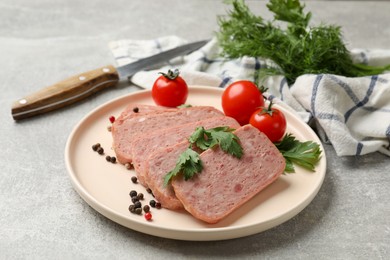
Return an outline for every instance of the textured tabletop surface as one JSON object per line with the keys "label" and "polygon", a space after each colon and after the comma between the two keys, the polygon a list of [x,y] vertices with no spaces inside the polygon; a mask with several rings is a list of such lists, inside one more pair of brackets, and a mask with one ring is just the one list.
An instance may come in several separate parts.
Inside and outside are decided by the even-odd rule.
{"label": "textured tabletop surface", "polygon": [[[150,236],[121,226],[99,214],[86,203],[72,187],[64,162],[64,150],[67,139],[72,129],[85,115],[96,107],[112,99],[137,90],[134,86],[124,86],[105,91],[68,108],[19,122],[14,122],[10,112],[12,102],[25,95],[64,78],[111,63],[113,59],[107,45],[109,41],[121,39],[149,39],[169,35],[177,35],[190,41],[210,38],[218,27],[216,16],[225,13],[226,6],[220,1],[203,0],[119,1],[1,0],[0,5],[0,73],[1,103],[0,144],[4,152],[0,160],[0,259],[178,259],[182,258],[299,259],[387,259],[390,254],[390,188],[389,157],[377,153],[358,157],[337,157],[331,145],[324,145],[328,163],[326,176],[323,185],[311,204],[295,217],[276,227],[258,234],[233,240],[209,242],[196,242],[180,241]],[[309,1],[306,8],[313,12],[313,23],[326,22],[341,25],[349,48],[390,48],[390,3],[385,1]],[[269,17],[264,1],[248,1],[253,10]]]}

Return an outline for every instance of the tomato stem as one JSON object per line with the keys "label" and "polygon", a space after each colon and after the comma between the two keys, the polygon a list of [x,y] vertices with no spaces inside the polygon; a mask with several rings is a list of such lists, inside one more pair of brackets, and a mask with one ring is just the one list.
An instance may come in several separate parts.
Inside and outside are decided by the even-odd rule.
{"label": "tomato stem", "polygon": [[259,93],[262,93],[262,96],[265,101],[267,99],[264,94],[267,90],[268,92],[268,88],[263,85],[260,86],[260,87],[256,84],[257,89],[261,92]]}
{"label": "tomato stem", "polygon": [[273,112],[272,108],[273,102],[273,101],[271,98],[268,106],[268,107],[263,109],[260,114],[269,114],[272,118]]}
{"label": "tomato stem", "polygon": [[176,69],[173,71],[169,69],[167,73],[159,72],[159,74],[161,74],[165,77],[171,80],[172,80],[176,79],[179,75],[180,73],[178,69]]}
{"label": "tomato stem", "polygon": [[266,93],[264,92],[268,91],[268,88],[263,85],[262,85],[259,87],[258,88],[261,93]]}
{"label": "tomato stem", "polygon": [[269,111],[273,110],[271,109],[273,104],[273,99],[270,99],[270,102],[268,107],[268,111]]}

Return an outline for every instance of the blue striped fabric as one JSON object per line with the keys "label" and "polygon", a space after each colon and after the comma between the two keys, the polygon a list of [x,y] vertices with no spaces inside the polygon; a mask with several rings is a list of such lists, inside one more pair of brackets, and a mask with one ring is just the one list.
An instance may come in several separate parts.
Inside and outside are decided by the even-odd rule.
{"label": "blue striped fabric", "polygon": [[[290,89],[293,95],[311,114],[326,134],[336,151],[338,155],[360,155],[378,151],[390,155],[389,148],[390,134],[389,136],[390,120],[390,73],[379,75],[374,75],[370,77],[350,78],[333,75],[304,75],[298,78],[294,85]],[[302,92],[310,92],[303,95]]]}
{"label": "blue striped fabric", "polygon": [[[378,151],[390,155],[390,73],[370,77],[350,78],[341,76],[324,74],[318,75],[303,75],[298,78],[294,85],[289,86],[283,75],[270,77],[260,83],[269,88],[267,95],[284,107],[296,113],[306,122],[314,121],[319,135],[323,140],[331,142],[338,156],[355,155],[361,155]],[[139,72],[132,79],[133,83],[144,88],[150,88],[158,76],[158,72],[174,68],[179,68],[183,77],[189,85],[203,85],[224,88],[234,81],[242,79],[256,81],[261,69],[270,66],[273,62],[259,58],[245,57],[239,59],[229,60],[224,59],[219,55],[220,49],[214,38],[206,45],[200,49],[184,57],[180,57],[171,61],[165,66],[156,70]],[[151,55],[177,46],[186,42],[175,36],[169,36],[151,40],[123,40],[110,43],[110,48],[118,64],[122,65],[143,57]],[[382,65],[390,63],[390,50],[352,50],[351,54],[354,61],[372,65]]]}

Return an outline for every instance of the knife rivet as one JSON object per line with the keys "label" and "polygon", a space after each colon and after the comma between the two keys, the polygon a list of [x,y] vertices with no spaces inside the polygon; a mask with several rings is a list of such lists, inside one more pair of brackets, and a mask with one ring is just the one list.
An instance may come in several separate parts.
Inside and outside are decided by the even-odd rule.
{"label": "knife rivet", "polygon": [[19,100],[19,103],[22,104],[26,104],[27,102],[27,100],[26,99],[23,99]]}
{"label": "knife rivet", "polygon": [[87,78],[84,76],[80,76],[79,79],[81,81],[85,80]]}
{"label": "knife rivet", "polygon": [[106,73],[110,71],[110,69],[108,68],[103,68],[102,71]]}

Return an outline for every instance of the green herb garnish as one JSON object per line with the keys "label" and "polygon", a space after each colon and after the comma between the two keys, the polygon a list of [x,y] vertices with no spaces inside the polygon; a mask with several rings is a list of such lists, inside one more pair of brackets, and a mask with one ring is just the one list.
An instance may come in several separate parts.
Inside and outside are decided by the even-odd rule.
{"label": "green herb garnish", "polygon": [[296,172],[295,171],[293,163],[301,166],[309,170],[314,171],[316,163],[320,160],[321,151],[319,144],[311,141],[302,142],[298,140],[291,134],[286,134],[283,139],[279,143],[274,143],[284,157],[286,162],[285,172],[290,173]]}
{"label": "green herb garnish", "polygon": [[199,154],[190,148],[188,148],[182,153],[181,153],[177,161],[175,168],[169,172],[168,173],[164,178],[164,185],[167,185],[172,178],[177,175],[177,174],[182,173],[185,179],[186,180],[187,180],[191,178],[196,174],[202,171],[203,167],[202,163],[199,157]]}
{"label": "green herb garnish", "polygon": [[[270,0],[266,7],[274,14],[274,20],[271,22],[253,14],[243,0],[233,0],[233,9],[228,13],[228,17],[220,17],[218,21],[220,28],[217,37],[222,50],[222,55],[231,58],[239,58],[244,56],[259,57],[271,60],[277,65],[261,69],[259,74],[263,77],[267,75],[284,75],[290,85],[294,83],[297,77],[304,74],[315,74],[326,73],[353,77],[379,74],[390,69],[390,64],[382,67],[377,67],[360,64],[354,64],[350,55],[342,39],[341,27],[333,25],[321,25],[314,27],[308,26],[311,18],[311,12],[304,13],[305,5],[296,0]],[[282,22],[287,24],[282,28],[278,25]]]}
{"label": "green herb garnish", "polygon": [[182,153],[180,155],[177,161],[174,169],[167,173],[164,179],[164,185],[167,185],[173,177],[181,173],[183,174],[185,180],[192,178],[196,174],[202,172],[203,166],[198,153],[193,150],[192,147],[194,145],[203,151],[214,147],[215,145],[219,145],[222,150],[238,158],[241,158],[243,153],[242,148],[239,143],[238,137],[231,132],[235,130],[228,127],[218,127],[207,130],[202,127],[198,127],[189,138],[190,146]]}
{"label": "green herb garnish", "polygon": [[222,150],[238,158],[241,158],[243,153],[242,148],[238,142],[239,138],[231,132],[236,130],[225,126],[223,127],[218,127],[206,130],[202,127],[196,128],[195,132],[190,136],[189,141],[203,151],[213,147],[218,144]]}

